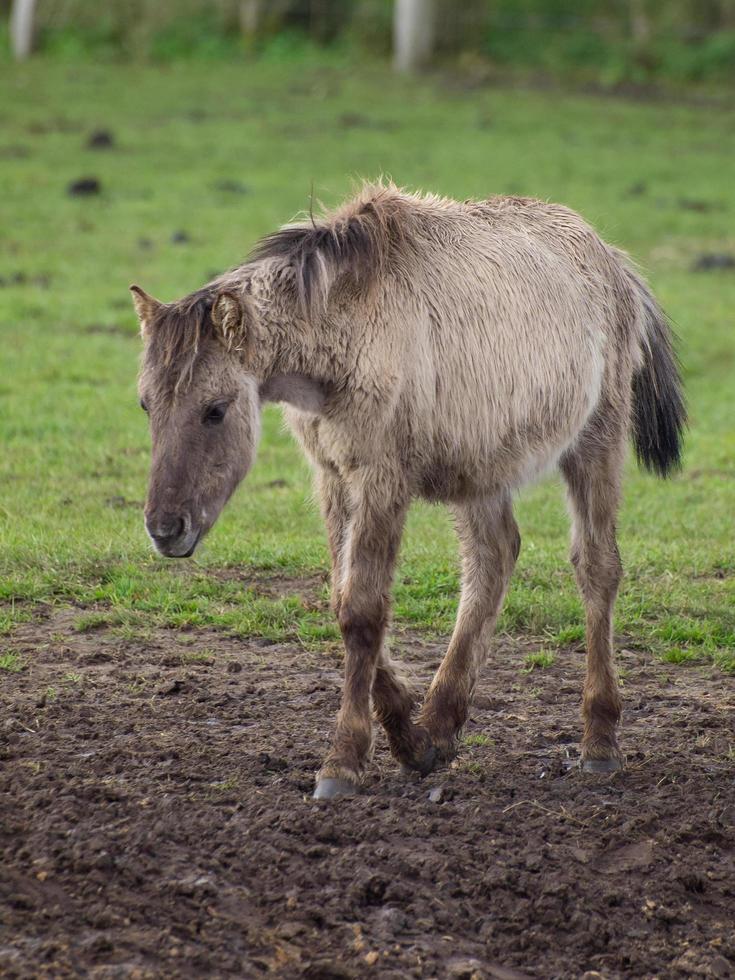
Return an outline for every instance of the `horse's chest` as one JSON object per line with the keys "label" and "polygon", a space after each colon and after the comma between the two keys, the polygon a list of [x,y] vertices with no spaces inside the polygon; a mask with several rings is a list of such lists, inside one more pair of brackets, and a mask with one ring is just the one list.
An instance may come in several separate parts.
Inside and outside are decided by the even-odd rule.
{"label": "horse's chest", "polygon": [[337,431],[324,419],[318,416],[290,410],[286,415],[289,425],[308,456],[321,468],[334,471],[342,474],[347,470],[355,467],[354,451],[347,447]]}

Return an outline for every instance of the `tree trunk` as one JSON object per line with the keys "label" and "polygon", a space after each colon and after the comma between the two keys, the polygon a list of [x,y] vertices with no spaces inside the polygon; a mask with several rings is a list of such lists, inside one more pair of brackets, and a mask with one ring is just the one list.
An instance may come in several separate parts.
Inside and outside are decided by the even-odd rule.
{"label": "tree trunk", "polygon": [[425,65],[429,60],[433,51],[435,19],[434,0],[395,0],[394,15],[394,67],[401,72],[413,72]]}
{"label": "tree trunk", "polygon": [[34,16],[36,0],[13,0],[13,5],[11,10],[10,29],[12,47],[14,55],[17,60],[24,60],[32,53],[34,34]]}

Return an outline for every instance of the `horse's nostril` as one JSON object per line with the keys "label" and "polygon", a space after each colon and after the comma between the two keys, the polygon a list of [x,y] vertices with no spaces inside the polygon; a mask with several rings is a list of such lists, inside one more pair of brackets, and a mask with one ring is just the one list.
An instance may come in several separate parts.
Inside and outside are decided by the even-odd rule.
{"label": "horse's nostril", "polygon": [[168,541],[178,539],[184,534],[185,528],[185,520],[177,516],[171,516],[160,520],[157,522],[152,521],[148,523],[148,526],[151,537],[158,541]]}

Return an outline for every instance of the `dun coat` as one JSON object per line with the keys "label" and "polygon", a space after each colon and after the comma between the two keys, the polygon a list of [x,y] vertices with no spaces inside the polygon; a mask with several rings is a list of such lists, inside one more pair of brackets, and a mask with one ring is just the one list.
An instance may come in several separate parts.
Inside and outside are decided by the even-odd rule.
{"label": "dun coat", "polygon": [[[616,733],[621,707],[612,655],[612,611],[622,570],[614,533],[626,443],[631,434],[639,461],[662,477],[679,464],[685,412],[669,326],[653,296],[624,254],[607,244],[571,209],[535,200],[503,197],[463,202],[367,184],[355,199],[319,220],[287,226],[262,240],[245,263],[177,303],[162,304],[132,286],[145,343],[140,399],[150,416],[153,452],[145,523],[159,552],[174,557],[190,555],[250,466],[258,443],[260,406],[268,400],[285,402],[287,419],[313,465],[331,552],[333,604],[345,643],[345,682],[333,743],[317,779],[317,798],[350,793],[358,785],[372,744],[374,710],[400,763],[425,773],[453,756],[521,542],[512,511],[513,491],[556,466],[566,481],[572,524],[571,556],[586,609],[587,667],[583,699],[582,766],[605,772],[623,765]],[[421,706],[385,650],[392,578],[408,506],[417,497],[447,503],[455,514],[462,559],[462,595],[452,642]]]}

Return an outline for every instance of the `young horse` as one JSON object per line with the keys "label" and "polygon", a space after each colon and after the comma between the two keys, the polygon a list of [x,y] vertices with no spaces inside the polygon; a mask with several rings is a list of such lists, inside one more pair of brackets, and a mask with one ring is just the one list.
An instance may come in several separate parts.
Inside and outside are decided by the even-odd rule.
{"label": "young horse", "polygon": [[[518,197],[463,202],[405,193],[393,186],[367,185],[356,198],[318,221],[287,226],[262,240],[245,263],[178,302],[164,305],[132,286],[145,344],[139,392],[152,432],[152,470],[145,514],[148,532],[162,555],[185,558],[193,552],[252,463],[259,434],[259,412],[264,401],[286,402],[288,421],[313,464],[331,550],[333,603],[346,647],[344,690],[332,745],[317,779],[316,798],[338,797],[356,790],[372,746],[371,704],[400,763],[424,773],[452,757],[521,543],[511,504],[513,491],[556,464],[566,481],[573,526],[571,556],[586,609],[587,667],[583,700],[582,766],[596,772],[618,769],[623,760],[615,734],[621,706],[612,658],[612,611],[622,570],[614,533],[627,435],[631,432],[639,462],[663,477],[678,464],[685,411],[669,325],[650,292],[622,253],[604,243],[576,213],[562,206]],[[462,555],[462,594],[454,634],[417,717],[413,695],[384,648],[393,572],[407,510],[414,497],[449,503],[455,513]]]}

